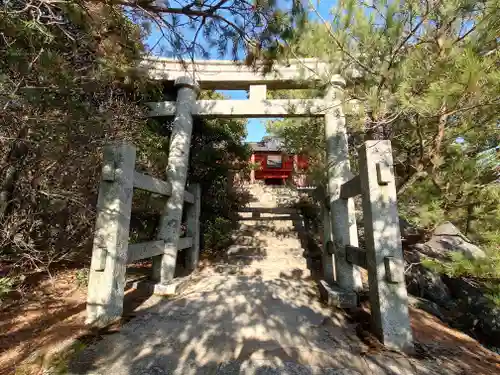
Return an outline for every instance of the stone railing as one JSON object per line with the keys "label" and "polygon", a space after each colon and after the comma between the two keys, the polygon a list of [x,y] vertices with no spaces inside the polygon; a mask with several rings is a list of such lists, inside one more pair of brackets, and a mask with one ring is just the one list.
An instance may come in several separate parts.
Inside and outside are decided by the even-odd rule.
{"label": "stone railing", "polygon": [[[133,192],[134,188],[165,196],[172,197],[172,183],[135,171],[136,150],[134,146],[124,143],[104,147],[103,167],[97,206],[97,215],[88,287],[87,310],[87,323],[92,324],[103,325],[121,316],[123,308],[126,264],[147,258],[156,257],[158,263],[162,263],[164,257],[169,257],[168,263],[175,263],[177,252],[182,250],[186,252],[186,269],[195,270],[199,256],[199,238],[200,234],[199,223],[201,191],[199,185],[191,185],[181,195],[186,207],[187,237],[179,238],[180,230],[176,231],[176,236],[165,237],[160,227],[156,240],[141,243],[129,244],[129,230],[131,215]],[[166,221],[170,213],[170,208],[168,202],[161,221]],[[160,283],[154,287],[160,291],[169,285]],[[176,240],[175,252],[171,252],[171,240]],[[177,223],[180,228],[180,218]]]}
{"label": "stone railing", "polygon": [[[200,186],[192,185],[185,191],[188,169],[193,120],[193,107],[199,92],[198,84],[187,76],[179,76],[174,83],[177,93],[172,130],[170,137],[166,181],[136,172],[135,167],[136,150],[134,146],[125,143],[104,148],[103,169],[97,208],[97,217],[88,289],[87,310],[87,323],[101,325],[120,317],[122,313],[125,282],[125,270],[127,262],[152,257],[152,279],[158,283],[154,285],[154,292],[158,294],[170,294],[176,290],[174,279],[177,255],[180,250],[186,249],[187,269],[191,270],[196,267],[199,256],[199,240]],[[155,241],[129,245],[128,241],[132,199],[134,187],[168,197],[160,222]],[[186,208],[189,238],[180,238],[184,202],[192,204]]]}
{"label": "stone railing", "polygon": [[[399,350],[407,350],[412,348],[412,332],[410,326],[408,310],[408,300],[404,277],[404,265],[397,207],[397,203],[392,154],[390,141],[382,141],[367,141],[359,150],[359,175],[339,185],[338,201],[332,205],[326,204],[324,208],[325,231],[324,236],[324,259],[323,266],[325,280],[321,281],[323,290],[331,303],[345,307],[353,307],[357,305],[355,288],[349,289],[337,283],[332,284],[329,279],[340,280],[359,274],[359,268],[367,269],[373,331],[387,347]],[[351,198],[360,195],[362,198],[365,250],[357,246],[357,232],[350,233],[351,243],[342,242],[336,238],[334,225],[330,225],[330,220],[346,224],[342,230],[352,232],[349,228],[355,227],[354,203]],[[346,208],[342,211],[337,208],[336,215],[343,213],[344,217],[334,217],[329,211],[338,206]],[[348,267],[334,267],[340,264]]]}

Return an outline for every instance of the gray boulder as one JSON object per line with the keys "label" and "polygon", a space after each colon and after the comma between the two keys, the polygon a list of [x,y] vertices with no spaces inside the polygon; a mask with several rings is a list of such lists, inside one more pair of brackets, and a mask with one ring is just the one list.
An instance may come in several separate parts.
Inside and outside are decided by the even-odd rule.
{"label": "gray boulder", "polygon": [[429,241],[422,245],[420,245],[420,250],[430,256],[441,258],[448,258],[451,252],[459,252],[469,259],[480,259],[486,257],[486,255],[480,248],[473,244],[450,222],[445,222],[437,227],[434,231]]}
{"label": "gray boulder", "polygon": [[439,306],[435,303],[422,298],[415,297],[411,296],[410,295],[408,299],[410,306],[411,306],[427,312],[428,313],[434,316],[443,321],[447,321]]}
{"label": "gray boulder", "polygon": [[420,264],[421,260],[421,256],[417,249],[409,249],[404,252],[405,264],[405,279],[408,292],[417,297],[421,297],[429,300],[437,304],[446,308],[452,308],[453,300],[449,289],[442,279],[440,275],[424,267]]}
{"label": "gray boulder", "polygon": [[404,245],[413,245],[413,244],[425,241],[425,231],[414,226],[406,220],[402,218],[399,219],[399,224],[401,236]]}
{"label": "gray boulder", "polygon": [[410,245],[405,250],[405,275],[408,292],[419,298],[411,300],[412,305],[428,312],[443,320],[455,327],[471,334],[482,342],[496,347],[500,346],[500,308],[493,306],[485,295],[487,291],[485,287],[480,281],[458,277],[450,277],[436,273],[426,268],[421,265],[422,258],[433,258],[444,262],[449,261],[452,252],[459,252],[469,259],[481,259],[486,257],[485,253],[460,232],[451,222],[445,222],[434,230],[431,237],[427,242]]}
{"label": "gray boulder", "polygon": [[500,307],[494,307],[490,306],[484,306],[480,313],[478,315],[479,319],[474,321],[473,324],[476,323],[475,329],[481,333],[486,341],[491,345],[498,347],[500,346]]}
{"label": "gray boulder", "polygon": [[423,273],[423,283],[425,287],[423,289],[423,297],[440,305],[448,308],[452,300],[449,289],[443,281],[440,275],[426,270]]}

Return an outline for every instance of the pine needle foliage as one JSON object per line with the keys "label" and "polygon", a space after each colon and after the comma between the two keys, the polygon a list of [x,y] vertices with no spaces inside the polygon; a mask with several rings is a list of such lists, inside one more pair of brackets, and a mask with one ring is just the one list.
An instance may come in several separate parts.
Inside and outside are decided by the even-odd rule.
{"label": "pine needle foliage", "polygon": [[[288,41],[289,48],[283,58],[316,57],[328,62],[329,70],[321,75],[326,83],[334,73],[348,78],[344,105],[354,161],[356,147],[368,139],[390,139],[393,147],[400,215],[419,226],[432,230],[434,226],[446,220],[451,221],[488,253],[490,264],[471,264],[463,259],[454,259],[447,272],[454,274],[471,274],[494,278],[499,278],[500,222],[499,146],[500,142],[500,49],[498,37],[500,33],[500,4],[498,0],[404,1],[376,1],[340,0],[331,10],[331,18],[325,19],[317,12],[318,21],[311,22],[299,37]],[[312,120],[287,120],[269,124],[269,131],[289,139],[288,144],[300,144],[318,155],[325,149],[320,146],[323,129]]]}

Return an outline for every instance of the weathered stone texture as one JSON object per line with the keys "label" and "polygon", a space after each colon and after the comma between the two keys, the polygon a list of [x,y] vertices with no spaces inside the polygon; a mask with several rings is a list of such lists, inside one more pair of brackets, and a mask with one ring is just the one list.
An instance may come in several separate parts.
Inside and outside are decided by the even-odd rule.
{"label": "weathered stone texture", "polygon": [[192,238],[192,246],[184,251],[186,251],[186,268],[191,271],[195,270],[198,264],[200,249],[200,225],[201,203],[201,188],[199,184],[194,184],[188,187],[188,191],[192,193],[194,197],[194,203],[186,207],[187,211],[187,235]]}
{"label": "weathered stone texture", "polygon": [[191,140],[193,122],[192,113],[192,107],[197,97],[199,91],[195,82],[188,77],[179,77],[175,84],[178,88],[176,106],[176,110],[170,142],[167,172],[167,179],[172,187],[172,192],[167,202],[161,219],[159,231],[157,237],[165,242],[163,255],[153,258],[153,279],[164,284],[172,280],[174,276],[178,249],[177,245],[179,240],[183,208],[184,196],[189,160],[189,151]]}
{"label": "weathered stone texture", "polygon": [[103,171],[97,205],[97,214],[88,289],[87,306],[87,323],[103,325],[112,320],[120,317],[122,312],[125,281],[125,271],[127,262],[129,229],[133,191],[133,182],[136,150],[133,146],[126,144],[119,144],[104,147]]}
{"label": "weathered stone texture", "polygon": [[390,141],[367,141],[364,146],[360,148],[360,174],[363,199],[363,214],[367,255],[367,262],[373,330],[387,347],[399,350],[412,350],[412,334],[409,321],[407,292],[404,281],[404,266],[396,198],[396,190],[394,180],[392,153]]}
{"label": "weathered stone texture", "polygon": [[344,249],[345,245],[358,246],[357,230],[353,199],[346,200],[340,198],[341,185],[352,178],[348,154],[347,133],[345,123],[345,118],[341,106],[343,88],[341,81],[330,87],[325,98],[327,102],[331,104],[325,115],[325,134],[327,149],[328,183],[329,204],[333,238],[335,246],[335,263],[336,281],[341,288],[348,290],[360,290],[362,286],[361,276],[359,268],[346,261]]}

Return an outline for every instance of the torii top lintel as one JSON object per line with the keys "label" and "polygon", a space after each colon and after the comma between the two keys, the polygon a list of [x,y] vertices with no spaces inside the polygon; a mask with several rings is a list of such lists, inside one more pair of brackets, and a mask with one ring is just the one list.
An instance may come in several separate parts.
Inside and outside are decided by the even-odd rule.
{"label": "torii top lintel", "polygon": [[172,82],[182,76],[189,76],[195,79],[202,89],[221,89],[246,90],[252,85],[265,85],[270,89],[278,89],[305,88],[314,86],[319,82],[324,82],[328,67],[326,63],[315,59],[292,60],[286,65],[276,65],[270,73],[263,74],[263,66],[253,68],[228,60],[209,60],[181,61],[173,59],[157,57],[147,57],[141,61],[140,68],[145,70],[151,79]]}

